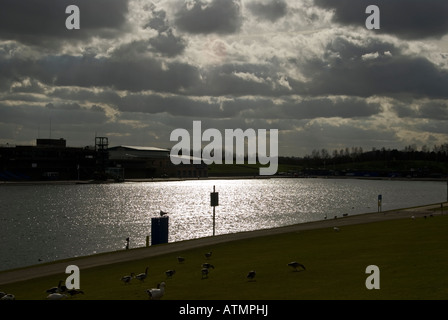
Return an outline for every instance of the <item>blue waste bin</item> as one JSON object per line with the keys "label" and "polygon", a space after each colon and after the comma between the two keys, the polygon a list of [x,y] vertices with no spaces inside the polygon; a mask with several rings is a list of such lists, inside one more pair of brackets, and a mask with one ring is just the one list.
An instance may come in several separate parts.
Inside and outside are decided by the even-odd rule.
{"label": "blue waste bin", "polygon": [[168,233],[169,218],[168,216],[165,216],[161,217],[151,218],[151,245],[154,245],[168,243],[168,239],[169,231]]}

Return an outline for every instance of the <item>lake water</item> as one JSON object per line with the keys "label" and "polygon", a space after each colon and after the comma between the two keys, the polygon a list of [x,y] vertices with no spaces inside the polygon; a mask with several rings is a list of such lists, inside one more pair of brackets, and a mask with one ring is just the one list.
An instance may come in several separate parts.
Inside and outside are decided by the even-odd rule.
{"label": "lake water", "polygon": [[329,217],[346,213],[350,215],[377,211],[378,194],[382,194],[383,211],[387,210],[446,201],[447,188],[445,182],[392,181],[344,179],[289,179],[274,178],[270,179],[228,180],[198,180],[167,182],[73,185],[40,185],[0,186],[0,270],[8,269],[61,259],[123,249],[126,244],[125,238],[130,237],[130,248],[143,247],[151,231],[151,218],[158,217],[161,209],[169,213],[169,242],[211,236],[213,210],[210,206],[210,193],[215,185],[219,196],[219,205],[216,209],[216,235],[283,226],[324,219],[325,214]]}

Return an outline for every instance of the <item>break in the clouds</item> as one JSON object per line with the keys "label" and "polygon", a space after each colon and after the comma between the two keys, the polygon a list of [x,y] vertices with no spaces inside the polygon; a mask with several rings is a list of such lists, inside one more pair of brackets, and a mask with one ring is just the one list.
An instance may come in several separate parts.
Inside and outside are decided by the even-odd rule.
{"label": "break in the clouds", "polygon": [[[38,135],[45,136],[51,120],[52,136],[66,138],[69,145],[83,146],[91,143],[95,134],[108,136],[112,146],[121,144],[170,147],[169,134],[176,128],[191,129],[193,120],[201,120],[204,128],[229,129],[279,129],[279,154],[284,155],[304,155],[316,148],[336,149],[358,146],[368,150],[374,147],[400,148],[409,144],[432,145],[446,143],[448,115],[447,92],[448,83],[447,6],[443,1],[275,0],[156,0],[58,0],[5,0],[0,3],[0,143],[31,144]],[[367,30],[365,9],[372,3],[381,9],[381,30]],[[80,30],[67,30],[65,8],[72,4],[80,6]]]}

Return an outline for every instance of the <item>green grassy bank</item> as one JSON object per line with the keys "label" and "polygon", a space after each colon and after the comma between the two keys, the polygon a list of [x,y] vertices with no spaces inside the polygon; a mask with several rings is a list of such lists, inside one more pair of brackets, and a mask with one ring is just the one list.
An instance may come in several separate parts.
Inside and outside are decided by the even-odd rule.
{"label": "green grassy bank", "polygon": [[[339,233],[328,228],[241,240],[156,257],[149,259],[121,263],[81,270],[80,285],[85,294],[68,299],[79,300],[124,299],[149,299],[144,290],[154,287],[161,281],[166,281],[166,293],[163,300],[228,299],[248,299],[252,300],[275,299],[287,300],[292,299],[448,299],[448,215],[435,215],[434,217],[397,220],[341,227]],[[16,294],[16,299],[45,299],[47,295],[44,290],[57,285],[59,280],[65,280],[67,276],[62,270],[61,274],[1,286],[0,291]],[[377,265],[380,270],[380,290],[368,290],[364,284],[368,276],[365,272],[368,265]],[[127,285],[119,280],[123,275],[143,272],[149,266],[148,277],[143,283],[134,279]],[[298,261],[306,266],[306,271],[295,272],[286,264],[291,261]],[[201,266],[205,261],[214,265],[207,279],[202,279]],[[251,269],[256,271],[255,281],[248,281],[245,276]],[[169,269],[177,270],[173,278],[166,278],[165,271]],[[206,260],[203,253],[213,251],[212,259]],[[178,264],[177,255],[185,257],[185,263]]]}

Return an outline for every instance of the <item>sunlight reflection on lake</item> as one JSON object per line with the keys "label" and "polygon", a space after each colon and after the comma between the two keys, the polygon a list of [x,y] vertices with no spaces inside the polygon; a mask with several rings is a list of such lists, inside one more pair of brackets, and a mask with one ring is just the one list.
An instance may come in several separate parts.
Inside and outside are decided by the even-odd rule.
{"label": "sunlight reflection on lake", "polygon": [[130,248],[143,247],[151,230],[151,218],[159,216],[160,209],[169,213],[169,242],[212,236],[212,208],[210,204],[210,193],[215,185],[219,196],[219,205],[216,209],[216,235],[283,226],[324,219],[325,214],[329,217],[346,213],[351,215],[377,211],[378,194],[383,194],[383,210],[441,202],[446,198],[446,182],[387,181],[346,179],[274,179],[224,180],[196,180],[172,182],[125,183],[117,184],[0,186],[0,270],[39,263],[38,259],[46,261],[124,249],[126,236],[131,238]]}

